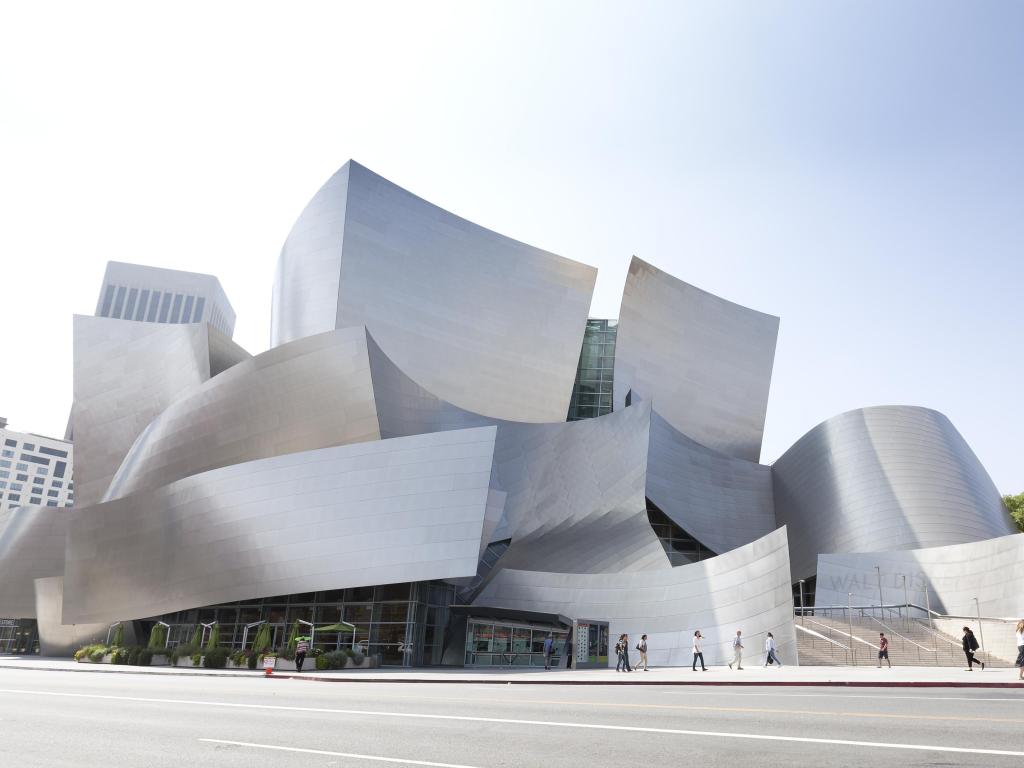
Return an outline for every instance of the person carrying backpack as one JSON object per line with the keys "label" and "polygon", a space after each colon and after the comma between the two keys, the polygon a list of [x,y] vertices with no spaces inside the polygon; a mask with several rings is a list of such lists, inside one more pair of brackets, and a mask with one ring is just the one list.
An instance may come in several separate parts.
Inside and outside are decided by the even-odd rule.
{"label": "person carrying backpack", "polygon": [[303,637],[297,640],[295,651],[295,663],[297,672],[301,672],[305,658],[309,650],[309,643],[307,638]]}

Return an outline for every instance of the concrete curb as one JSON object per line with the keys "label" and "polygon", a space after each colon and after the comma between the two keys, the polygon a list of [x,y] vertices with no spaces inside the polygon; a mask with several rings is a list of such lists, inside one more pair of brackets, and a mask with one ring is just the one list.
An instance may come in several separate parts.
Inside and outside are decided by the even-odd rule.
{"label": "concrete curb", "polygon": [[[312,674],[274,673],[270,679],[333,683],[364,684],[450,684],[473,685],[611,686],[734,687],[788,687],[899,688],[1011,689],[1024,689],[1024,682],[908,681],[826,680],[788,681],[770,680],[766,681],[750,680],[682,680],[618,681],[555,679],[517,679],[499,678],[492,679],[464,678],[333,677]],[[268,679],[262,670],[235,672],[202,671],[161,672],[140,667],[126,669],[98,668],[93,665],[64,668],[32,667],[21,665],[0,664],[0,669],[34,671],[162,676],[235,678],[242,679]]]}

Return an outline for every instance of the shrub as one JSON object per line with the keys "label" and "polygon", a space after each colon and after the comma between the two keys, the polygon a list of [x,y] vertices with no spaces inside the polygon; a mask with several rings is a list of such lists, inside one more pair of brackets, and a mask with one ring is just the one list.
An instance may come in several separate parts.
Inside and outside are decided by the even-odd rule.
{"label": "shrub", "polygon": [[257,668],[259,660],[259,655],[254,652],[250,652],[246,659],[248,669],[253,670]]}
{"label": "shrub", "polygon": [[75,652],[74,657],[75,661],[80,661],[84,659],[97,662],[102,661],[103,656],[107,654],[107,647],[102,644],[91,644],[81,648]]}
{"label": "shrub", "polygon": [[127,663],[130,665],[138,665],[141,652],[143,649],[137,646],[134,646],[128,649],[128,656]]}
{"label": "shrub", "polygon": [[356,653],[351,656],[352,660],[354,666],[360,666],[364,663],[365,657],[363,654]]}
{"label": "shrub", "polygon": [[113,648],[111,651],[111,663],[117,665],[124,665],[128,664],[130,653],[129,649],[125,648]]}
{"label": "shrub", "polygon": [[216,649],[219,645],[220,641],[220,631],[219,624],[214,624],[211,629],[210,634],[205,647],[208,651]]}
{"label": "shrub", "polygon": [[192,655],[191,659],[193,667],[200,667],[202,660],[202,654],[199,652],[197,652]]}
{"label": "shrub", "polygon": [[151,650],[147,648],[140,648],[137,659],[135,663],[140,666],[150,666],[153,654]]}
{"label": "shrub", "polygon": [[265,652],[271,645],[271,628],[269,623],[264,622],[260,627],[253,641],[252,651],[257,654]]}
{"label": "shrub", "polygon": [[172,648],[169,653],[170,659],[172,664],[176,664],[179,659],[191,657],[198,649],[188,645],[177,645]]}
{"label": "shrub", "polygon": [[155,624],[151,630],[148,644],[148,648],[161,649],[166,646],[167,638],[167,628],[161,624]]}
{"label": "shrub", "polygon": [[346,665],[349,657],[345,651],[331,651],[317,657],[318,669],[320,668],[319,664],[322,659],[326,665],[325,669],[343,669]]}
{"label": "shrub", "polygon": [[214,669],[223,669],[226,665],[227,660],[230,652],[226,649],[217,647],[206,651],[203,664],[205,668]]}
{"label": "shrub", "polygon": [[325,655],[319,655],[315,657],[315,668],[318,670],[324,670],[328,669],[327,662]]}

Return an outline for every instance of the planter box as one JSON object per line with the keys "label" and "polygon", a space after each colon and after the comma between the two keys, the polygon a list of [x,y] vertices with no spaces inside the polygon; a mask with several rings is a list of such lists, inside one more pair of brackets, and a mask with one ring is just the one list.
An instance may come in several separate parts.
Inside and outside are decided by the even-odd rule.
{"label": "planter box", "polygon": [[164,654],[153,654],[151,658],[150,666],[170,666],[170,661],[169,656]]}

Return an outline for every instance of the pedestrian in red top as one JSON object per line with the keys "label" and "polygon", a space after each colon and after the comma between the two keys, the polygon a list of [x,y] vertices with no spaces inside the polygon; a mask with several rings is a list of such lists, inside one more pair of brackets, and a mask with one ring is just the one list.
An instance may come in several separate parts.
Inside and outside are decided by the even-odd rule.
{"label": "pedestrian in red top", "polygon": [[881,660],[885,660],[889,668],[892,666],[890,661],[888,652],[889,642],[887,638],[885,637],[884,632],[880,632],[878,659],[878,668],[881,668]]}

